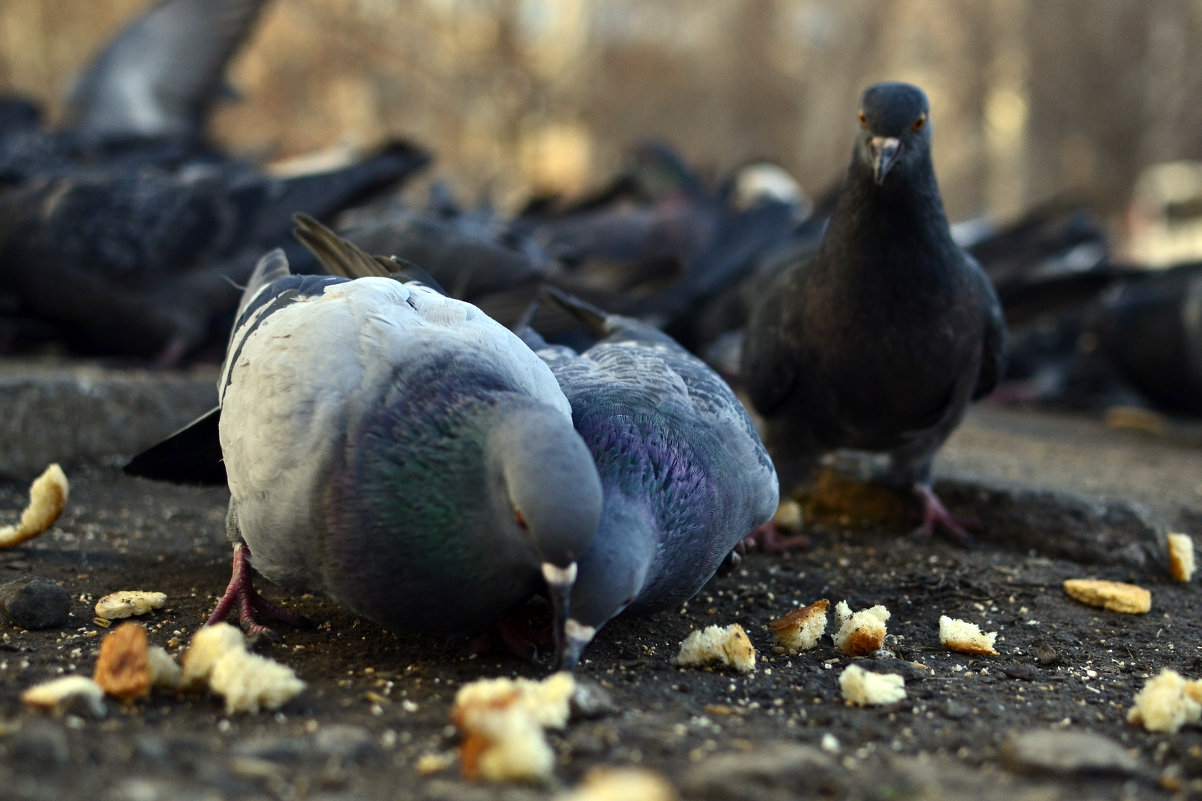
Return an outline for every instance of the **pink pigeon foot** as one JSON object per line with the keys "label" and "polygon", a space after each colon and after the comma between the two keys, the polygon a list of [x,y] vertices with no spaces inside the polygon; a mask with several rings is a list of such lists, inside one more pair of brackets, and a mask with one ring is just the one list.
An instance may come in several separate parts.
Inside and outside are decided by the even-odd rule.
{"label": "pink pigeon foot", "polygon": [[247,634],[254,637],[263,636],[275,638],[274,631],[256,621],[256,612],[266,618],[282,621],[298,627],[307,627],[311,621],[298,614],[269,602],[254,589],[249,550],[244,543],[239,543],[234,550],[231,579],[224,593],[206,623],[210,625],[223,621],[233,605],[237,604],[240,625]]}
{"label": "pink pigeon foot", "polygon": [[973,541],[968,529],[981,529],[979,520],[959,518],[951,514],[928,485],[920,484],[915,486],[914,490],[923,506],[923,521],[912,533],[913,537],[923,539],[931,537],[937,529],[941,530],[962,546],[968,546]]}

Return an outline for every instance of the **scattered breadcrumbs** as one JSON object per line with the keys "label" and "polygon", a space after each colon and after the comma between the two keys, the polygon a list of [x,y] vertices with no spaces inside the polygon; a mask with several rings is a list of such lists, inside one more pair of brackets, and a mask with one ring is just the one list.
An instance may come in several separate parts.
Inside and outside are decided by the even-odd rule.
{"label": "scattered breadcrumbs", "polygon": [[570,712],[570,700],[577,687],[571,673],[560,672],[540,681],[502,678],[481,680],[461,686],[452,708],[452,721],[461,734],[460,763],[465,778],[494,782],[517,781],[545,781],[551,777],[556,756],[544,736],[544,728],[560,728],[566,725]]}
{"label": "scattered breadcrumbs", "polygon": [[852,613],[846,601],[840,601],[836,606],[836,632],[834,636],[835,645],[845,654],[853,656],[863,656],[873,653],[882,646],[886,633],[886,621],[891,617],[889,612],[882,604]]}
{"label": "scattered breadcrumbs", "polygon": [[814,647],[825,632],[827,623],[827,614],[830,603],[828,599],[823,599],[799,608],[768,624],[775,634],[778,643],[785,653],[794,655]]}
{"label": "scattered breadcrumbs", "polygon": [[1202,680],[1187,680],[1174,670],[1166,669],[1147,681],[1142,689],[1135,695],[1133,707],[1128,711],[1128,722],[1137,725],[1141,725],[1149,731],[1174,733],[1186,724],[1197,723],[1202,717]]}
{"label": "scattered breadcrumbs", "polygon": [[685,667],[703,667],[711,665],[723,665],[742,673],[751,672],[755,666],[756,654],[755,650],[742,626],[737,623],[725,627],[715,625],[691,632],[681,644],[679,652],[673,663]]}
{"label": "scattered breadcrumbs", "polygon": [[1136,585],[1113,581],[1082,579],[1066,579],[1062,585],[1069,596],[1088,605],[1126,614],[1146,614],[1151,608],[1151,595],[1149,591]]}
{"label": "scattered breadcrumbs", "polygon": [[983,633],[977,624],[951,618],[942,614],[939,623],[939,635],[941,644],[945,649],[961,653],[973,655],[998,655],[994,645],[997,636],[997,632]]}
{"label": "scattered breadcrumbs", "polygon": [[63,471],[57,463],[52,463],[30,486],[30,503],[22,513],[18,524],[0,527],[0,548],[12,548],[39,535],[49,529],[57,520],[65,507],[69,492],[69,484]]}
{"label": "scattered breadcrumbs", "polygon": [[861,706],[888,704],[903,700],[906,696],[903,676],[895,674],[881,674],[865,670],[857,664],[851,664],[840,674],[839,682],[844,698],[850,703]]}

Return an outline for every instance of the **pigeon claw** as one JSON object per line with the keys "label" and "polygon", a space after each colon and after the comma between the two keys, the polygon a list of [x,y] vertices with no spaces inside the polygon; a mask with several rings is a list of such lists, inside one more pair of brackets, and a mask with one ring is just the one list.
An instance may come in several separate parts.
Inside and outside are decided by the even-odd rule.
{"label": "pigeon claw", "polygon": [[786,535],[781,533],[773,522],[769,521],[755,530],[742,541],[747,550],[752,550],[758,547],[767,554],[780,555],[796,548],[808,548],[811,544],[810,538],[804,535]]}
{"label": "pigeon claw", "polygon": [[308,619],[292,611],[273,604],[257,592],[253,586],[253,575],[249,550],[243,542],[235,547],[230,581],[205,625],[211,625],[223,621],[233,606],[237,606],[239,623],[244,632],[252,638],[278,639],[278,635],[270,628],[259,623],[256,614],[264,618],[280,621],[298,627],[308,627],[312,625]]}
{"label": "pigeon claw", "polygon": [[915,490],[923,506],[922,522],[910,535],[917,539],[930,539],[938,529],[946,534],[958,544],[964,547],[971,545],[972,539],[969,529],[978,530],[982,528],[980,521],[972,518],[959,518],[950,513],[930,487],[926,485],[916,485]]}

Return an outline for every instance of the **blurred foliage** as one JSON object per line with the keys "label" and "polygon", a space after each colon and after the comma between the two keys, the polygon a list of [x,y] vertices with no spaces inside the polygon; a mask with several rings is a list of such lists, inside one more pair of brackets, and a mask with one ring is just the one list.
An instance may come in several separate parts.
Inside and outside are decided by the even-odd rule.
{"label": "blurred foliage", "polygon": [[[986,212],[1004,216],[1059,193],[1076,192],[1104,214],[1120,211],[1142,166],[1158,161],[1202,156],[1202,58],[1202,0],[978,0],[738,0],[274,0],[231,71],[242,100],[221,110],[213,122],[216,139],[238,154],[272,159],[338,145],[372,145],[390,137],[409,137],[434,150],[439,172],[468,193],[489,192],[498,203],[516,203],[531,190],[578,191],[614,171],[628,145],[648,136],[672,140],[691,160],[720,173],[754,157],[772,157],[791,170],[816,194],[838,181],[848,156],[859,91],[874,80],[899,79],[921,84],[932,98],[937,167],[952,218]],[[0,0],[0,88],[43,98],[53,118],[72,76],[121,24],[148,4],[148,0]]]}

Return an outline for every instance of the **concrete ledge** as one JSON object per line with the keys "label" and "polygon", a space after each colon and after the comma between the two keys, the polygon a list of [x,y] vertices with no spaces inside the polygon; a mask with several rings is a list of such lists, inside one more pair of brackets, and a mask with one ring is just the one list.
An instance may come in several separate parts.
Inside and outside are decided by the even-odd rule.
{"label": "concrete ledge", "polygon": [[4,360],[0,365],[0,476],[23,480],[37,476],[50,461],[70,464],[126,458],[163,438],[216,404],[217,367],[211,365],[185,372],[108,369],[90,364],[66,363],[59,365]]}

